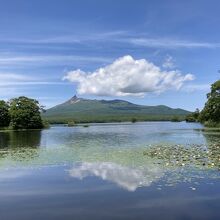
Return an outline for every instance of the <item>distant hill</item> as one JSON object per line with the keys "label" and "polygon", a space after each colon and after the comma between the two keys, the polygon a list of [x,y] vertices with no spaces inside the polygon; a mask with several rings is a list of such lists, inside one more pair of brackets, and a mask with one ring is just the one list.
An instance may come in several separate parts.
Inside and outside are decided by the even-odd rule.
{"label": "distant hill", "polygon": [[191,112],[181,109],[174,109],[164,105],[152,106],[146,106],[134,104],[130,102],[122,100],[95,100],[79,98],[76,95],[69,100],[63,103],[49,109],[44,113],[42,114],[43,118],[53,123],[67,123],[68,121],[83,122],[109,122],[130,121],[134,118],[141,121],[148,121],[171,120],[174,116],[178,116],[180,119],[184,119],[186,115]]}

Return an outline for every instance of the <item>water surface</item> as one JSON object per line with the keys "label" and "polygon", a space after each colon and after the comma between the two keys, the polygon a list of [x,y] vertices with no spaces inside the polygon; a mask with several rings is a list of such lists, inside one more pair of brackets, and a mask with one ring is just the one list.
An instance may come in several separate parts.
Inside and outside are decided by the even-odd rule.
{"label": "water surface", "polygon": [[161,215],[165,219],[220,219],[220,181],[219,177],[220,159],[220,134],[213,132],[203,132],[201,124],[191,123],[147,122],[143,123],[94,124],[87,127],[79,126],[75,127],[55,126],[50,129],[42,130],[7,132],[0,132],[0,212],[2,220],[19,219],[100,219],[161,219]]}

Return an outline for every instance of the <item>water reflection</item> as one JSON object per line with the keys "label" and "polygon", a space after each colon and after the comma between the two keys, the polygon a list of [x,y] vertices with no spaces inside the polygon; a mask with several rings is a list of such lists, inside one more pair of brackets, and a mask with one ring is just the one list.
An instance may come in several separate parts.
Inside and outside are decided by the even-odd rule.
{"label": "water reflection", "polygon": [[[161,144],[147,145],[143,148],[129,149],[122,148],[118,149],[105,150],[104,153],[100,148],[99,152],[82,152],[78,151],[78,155],[83,162],[73,166],[73,168],[69,171],[69,175],[74,178],[83,179],[90,176],[94,176],[100,178],[105,181],[110,181],[123,188],[129,191],[134,191],[139,187],[147,187],[154,183],[161,185],[168,186],[173,186],[183,182],[191,184],[191,189],[195,191],[198,184],[198,180],[206,178],[215,179],[220,177],[219,173],[220,165],[220,138],[219,134],[210,134],[204,134],[206,141],[202,144],[189,144],[185,145],[177,144]],[[159,184],[162,180],[163,184]]]}
{"label": "water reflection", "polygon": [[16,148],[21,147],[19,148],[26,147],[30,148],[35,147],[39,147],[41,142],[41,130],[30,130],[28,131],[16,131],[0,132],[0,148]]}
{"label": "water reflection", "polygon": [[30,161],[39,156],[37,148],[40,146],[41,142],[41,130],[31,130],[29,131],[18,131],[0,132],[0,159],[6,158],[9,164],[14,161]]}
{"label": "water reflection", "polygon": [[23,170],[19,170],[9,169],[11,170],[6,169],[5,170],[1,170],[0,175],[0,183],[3,182],[10,180],[21,178],[22,178],[28,175],[29,174],[30,174],[32,173],[27,170],[21,169]]}
{"label": "water reflection", "polygon": [[[170,185],[185,181],[196,182],[196,178],[205,178],[207,175],[212,178],[219,177],[220,161],[220,135],[212,132],[207,133],[193,130],[193,125],[184,123],[144,123],[133,125],[95,125],[88,128],[78,127],[71,128],[63,127],[53,127],[52,129],[40,131],[0,132],[0,167],[18,167],[25,166],[33,167],[55,165],[69,165],[76,164],[68,173],[73,177],[80,179],[90,176],[95,176],[107,181],[113,182],[119,186],[130,191],[135,191],[138,187],[147,186],[165,179],[165,185]],[[201,126],[196,124],[195,127]]]}
{"label": "water reflection", "polygon": [[155,181],[161,178],[164,174],[163,170],[159,167],[152,164],[151,165],[150,163],[148,167],[134,168],[123,166],[115,163],[109,162],[105,162],[93,163],[83,162],[69,170],[69,175],[76,178],[81,179],[81,180],[89,176],[95,176],[100,178],[103,180],[110,181],[125,189],[129,191],[134,191],[139,187],[145,186],[149,186]]}
{"label": "water reflection", "polygon": [[195,124],[173,123],[137,123],[133,125],[106,125],[92,126],[88,128],[76,127],[72,128],[56,127],[49,130],[11,133],[0,133],[0,207],[1,219],[34,219],[86,219],[106,220],[139,219],[164,219],[219,219],[220,200],[219,177],[220,135],[212,133],[205,133],[193,130]]}

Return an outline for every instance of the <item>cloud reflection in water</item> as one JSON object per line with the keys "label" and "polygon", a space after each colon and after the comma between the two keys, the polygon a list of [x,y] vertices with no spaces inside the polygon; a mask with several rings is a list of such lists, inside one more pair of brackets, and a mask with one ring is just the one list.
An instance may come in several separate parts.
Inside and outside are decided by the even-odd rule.
{"label": "cloud reflection in water", "polygon": [[149,186],[154,182],[161,178],[163,176],[164,172],[161,168],[154,165],[155,166],[146,167],[132,168],[120,165],[115,163],[109,162],[93,162],[95,163],[87,162],[83,162],[75,166],[70,170],[69,171],[70,176],[76,178],[81,179],[81,180],[89,176],[95,176],[100,178],[103,180],[110,181],[125,189],[129,191],[134,191],[139,187],[145,186]]}

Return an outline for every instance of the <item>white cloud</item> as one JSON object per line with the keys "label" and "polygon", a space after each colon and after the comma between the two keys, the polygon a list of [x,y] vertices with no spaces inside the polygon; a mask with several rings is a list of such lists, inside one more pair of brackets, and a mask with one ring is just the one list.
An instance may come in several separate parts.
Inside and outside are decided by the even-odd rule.
{"label": "white cloud", "polygon": [[5,73],[0,73],[0,82],[2,83],[14,81],[23,81],[30,80],[30,77],[20,74],[19,74],[4,72]]}
{"label": "white cloud", "polygon": [[11,86],[27,85],[61,85],[65,84],[66,86],[66,83],[62,82],[52,81],[48,81],[48,79],[41,79],[34,77],[26,75],[14,73],[4,72],[0,72],[0,88]]}
{"label": "white cloud", "polygon": [[207,84],[191,84],[183,86],[181,90],[187,92],[191,93],[192,92],[200,91],[207,92],[211,89],[210,88],[211,83]]}
{"label": "white cloud", "polygon": [[220,43],[201,42],[197,42],[184,40],[180,40],[165,38],[164,39],[158,38],[128,38],[126,39],[122,40],[137,46],[151,47],[154,48],[169,48],[169,49],[186,48],[190,49],[197,48],[202,48],[211,49],[218,48],[220,47]]}
{"label": "white cloud", "polygon": [[40,66],[53,65],[63,65],[77,63],[77,64],[82,63],[104,63],[109,62],[113,59],[102,57],[98,57],[82,56],[62,55],[30,55],[26,56],[18,55],[12,55],[2,56],[1,54],[0,58],[0,62],[1,68],[9,67],[10,69],[11,65],[31,66],[34,65]]}
{"label": "white cloud", "polygon": [[144,59],[136,60],[129,55],[120,58],[116,60],[111,64],[102,68],[97,69],[93,72],[85,72],[80,69],[68,72],[63,78],[64,80],[68,80],[71,82],[77,83],[77,92],[80,94],[88,94],[102,96],[142,96],[147,93],[160,93],[171,89],[178,90],[182,87],[185,82],[193,80],[194,76],[191,74],[182,75],[180,71],[176,70],[168,71],[162,71],[159,67],[148,61]]}
{"label": "white cloud", "polygon": [[106,32],[99,32],[91,33],[91,29],[90,31],[89,35],[87,32],[76,34],[77,33],[64,35],[56,36],[51,35],[51,36],[45,38],[39,37],[19,38],[19,37],[14,38],[4,37],[0,37],[0,42],[5,43],[25,44],[34,45],[48,45],[50,44],[54,46],[56,44],[79,44],[81,45],[91,43],[93,44],[102,42],[117,43],[125,43],[134,45],[138,46],[142,46],[156,48],[166,48],[170,49],[185,48],[198,48],[211,49],[220,47],[220,42],[210,42],[194,41],[186,39],[181,39],[166,37],[162,38],[156,37],[147,37],[142,33],[135,33],[127,31],[122,30]]}
{"label": "white cloud", "polygon": [[35,86],[40,85],[67,85],[67,83],[62,82],[50,81],[52,82],[46,81],[28,81],[26,82],[6,82],[4,83],[0,82],[0,86],[2,87],[15,86],[26,86],[37,85]]}
{"label": "white cloud", "polygon": [[173,57],[169,55],[167,55],[163,64],[162,65],[164,68],[169,69],[173,69],[175,66]]}
{"label": "white cloud", "polygon": [[0,99],[7,100],[13,97],[18,96],[25,95],[29,93],[28,90],[30,91],[33,87],[34,86],[45,85],[43,86],[56,85],[67,85],[67,83],[58,81],[48,81],[48,79],[41,79],[34,77],[22,74],[13,73],[7,72],[0,72]]}
{"label": "white cloud", "polygon": [[18,38],[20,37],[12,38],[6,38],[2,37],[0,38],[0,42],[14,43],[29,44],[75,44],[93,41],[93,42],[98,41],[104,41],[108,40],[111,41],[116,38],[116,39],[124,36],[127,32],[122,30],[117,31],[103,32],[95,33],[91,33],[91,29],[89,33],[73,34],[56,36],[52,36],[45,38],[32,38],[34,37],[26,38]]}

